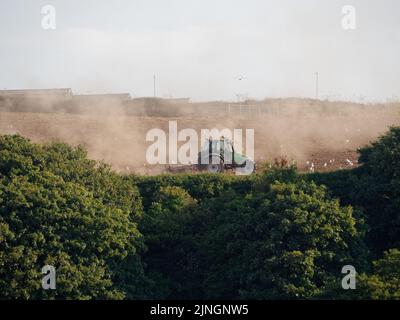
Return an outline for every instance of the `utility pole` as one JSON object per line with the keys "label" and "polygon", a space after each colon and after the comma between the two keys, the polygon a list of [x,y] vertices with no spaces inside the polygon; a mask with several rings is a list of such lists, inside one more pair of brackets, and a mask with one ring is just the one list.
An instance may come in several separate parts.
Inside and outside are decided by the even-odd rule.
{"label": "utility pole", "polygon": [[316,100],[318,100],[319,94],[319,73],[317,72],[315,72],[316,80]]}
{"label": "utility pole", "polygon": [[154,99],[156,96],[156,76],[154,73],[153,78],[153,85],[154,95]]}

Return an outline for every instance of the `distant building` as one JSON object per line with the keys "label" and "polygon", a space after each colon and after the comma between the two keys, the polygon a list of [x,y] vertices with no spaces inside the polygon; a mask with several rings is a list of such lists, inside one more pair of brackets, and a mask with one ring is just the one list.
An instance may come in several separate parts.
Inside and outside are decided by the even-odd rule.
{"label": "distant building", "polygon": [[76,95],[75,94],[74,99],[90,101],[98,101],[102,100],[113,101],[122,101],[120,102],[131,100],[131,97],[129,93],[120,93],[118,94],[96,94],[80,95]]}
{"label": "distant building", "polygon": [[189,98],[169,98],[151,97],[140,97],[132,99],[134,102],[147,103],[155,103],[168,105],[172,104],[176,105],[177,104],[186,104],[191,103],[191,99]]}
{"label": "distant building", "polygon": [[107,114],[111,112],[117,113],[123,111],[126,105],[131,99],[130,94],[126,93],[121,93],[119,94],[98,94],[76,95],[73,96],[71,105],[75,108],[75,112],[84,113],[90,113]]}
{"label": "distant building", "polygon": [[189,98],[170,98],[166,99],[163,99],[167,102],[173,104],[186,104],[191,103],[191,99]]}
{"label": "distant building", "polygon": [[150,97],[132,98],[129,93],[93,94],[87,94],[73,95],[71,88],[61,88],[57,89],[39,89],[17,90],[0,90],[0,108],[4,111],[33,112],[56,112],[88,114],[94,113],[100,114],[118,113],[140,115],[168,116],[180,114],[182,108],[186,107],[191,103],[190,98],[168,98]]}
{"label": "distant building", "polygon": [[33,97],[38,96],[50,96],[67,97],[71,97],[72,95],[72,90],[69,88],[61,88],[59,89],[43,89],[13,90],[0,90],[0,96],[10,97],[21,96]]}

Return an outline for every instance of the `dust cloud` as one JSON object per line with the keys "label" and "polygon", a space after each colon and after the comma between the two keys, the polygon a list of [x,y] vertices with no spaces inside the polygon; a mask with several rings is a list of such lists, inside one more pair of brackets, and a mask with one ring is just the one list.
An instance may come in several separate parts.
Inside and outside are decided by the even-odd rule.
{"label": "dust cloud", "polygon": [[147,131],[157,127],[168,133],[168,121],[177,120],[178,130],[189,128],[195,129],[200,136],[200,129],[245,129],[255,129],[255,159],[257,163],[285,158],[288,162],[295,160],[300,170],[323,171],[348,168],[357,165],[357,149],[374,140],[391,126],[400,124],[400,103],[380,104],[358,104],[346,102],[335,102],[304,99],[266,99],[262,101],[248,101],[244,103],[215,102],[201,103],[193,103],[152,98],[132,99],[123,95],[76,96],[39,96],[29,97],[22,95],[16,97],[0,96],[0,134],[20,134],[38,143],[57,141],[86,146],[90,158],[103,161],[110,164],[118,171],[142,174],[157,174],[165,171],[163,167],[146,165],[145,152],[151,143],[145,140]]}

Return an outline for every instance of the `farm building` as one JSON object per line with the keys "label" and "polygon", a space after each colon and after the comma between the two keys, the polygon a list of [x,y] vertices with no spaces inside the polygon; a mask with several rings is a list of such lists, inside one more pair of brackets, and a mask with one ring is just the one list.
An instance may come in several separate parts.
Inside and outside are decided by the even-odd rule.
{"label": "farm building", "polygon": [[33,89],[23,90],[25,89],[19,90],[0,90],[0,96],[5,97],[11,97],[15,96],[18,97],[23,96],[27,97],[44,96],[52,96],[71,97],[72,95],[72,90],[69,88],[61,88],[59,89]]}

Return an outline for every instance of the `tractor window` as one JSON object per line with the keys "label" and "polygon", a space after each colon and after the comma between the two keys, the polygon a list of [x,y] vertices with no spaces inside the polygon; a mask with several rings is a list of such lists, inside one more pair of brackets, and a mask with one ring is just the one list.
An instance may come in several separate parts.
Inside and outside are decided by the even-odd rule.
{"label": "tractor window", "polygon": [[218,153],[216,154],[220,153],[220,152],[222,148],[221,142],[218,140],[212,140],[211,143],[211,153]]}
{"label": "tractor window", "polygon": [[223,143],[224,161],[227,164],[232,164],[232,159],[233,147],[231,141],[227,140],[226,139]]}

